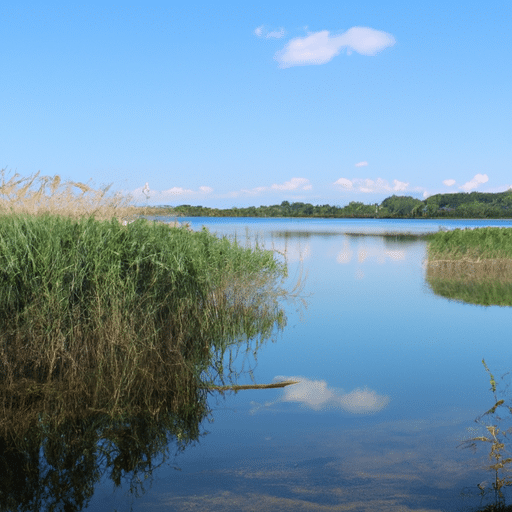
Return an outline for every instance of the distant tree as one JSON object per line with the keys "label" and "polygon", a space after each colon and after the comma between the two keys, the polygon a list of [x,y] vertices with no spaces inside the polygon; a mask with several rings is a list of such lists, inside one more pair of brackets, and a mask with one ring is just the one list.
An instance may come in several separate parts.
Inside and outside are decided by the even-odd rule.
{"label": "distant tree", "polygon": [[414,208],[419,205],[423,205],[423,201],[417,199],[410,196],[398,196],[394,195],[387,198],[380,204],[388,210],[391,216],[404,217],[410,216]]}

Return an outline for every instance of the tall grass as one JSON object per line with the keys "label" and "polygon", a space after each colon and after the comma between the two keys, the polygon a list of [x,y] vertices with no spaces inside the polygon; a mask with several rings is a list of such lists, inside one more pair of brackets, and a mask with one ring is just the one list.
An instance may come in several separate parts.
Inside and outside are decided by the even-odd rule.
{"label": "tall grass", "polygon": [[429,244],[428,251],[430,256],[434,259],[448,259],[452,260],[459,259],[477,260],[482,259],[508,259],[512,258],[512,228],[486,227],[485,228],[467,229],[457,229],[450,231],[440,231],[428,236]]}
{"label": "tall grass", "polygon": [[486,306],[493,305],[512,306],[512,228],[478,228],[435,233],[429,236],[428,255],[426,274],[427,281],[434,292],[439,295],[449,298]]}
{"label": "tall grass", "polygon": [[8,178],[6,169],[1,169],[0,174],[1,179],[0,188],[0,213],[41,215],[49,213],[77,219],[86,216],[91,216],[99,220],[104,220],[114,218],[130,221],[145,213],[146,209],[134,206],[132,196],[124,196],[120,193],[108,195],[111,185],[98,189],[81,182],[69,181],[63,182],[60,176],[40,176],[40,172],[28,177],[23,177],[17,173]]}
{"label": "tall grass", "polygon": [[11,204],[0,217],[0,434],[16,435],[41,420],[56,427],[74,415],[101,414],[118,420],[139,414],[177,414],[182,418],[204,416],[208,383],[223,383],[229,375],[222,365],[222,354],[227,347],[251,340],[261,342],[286,323],[279,299],[285,293],[281,286],[287,267],[276,260],[271,252],[256,248],[244,248],[226,238],[220,239],[205,230],[197,232],[140,219],[125,226],[120,220],[119,211],[109,203],[80,216],[64,214],[64,210],[31,212]]}

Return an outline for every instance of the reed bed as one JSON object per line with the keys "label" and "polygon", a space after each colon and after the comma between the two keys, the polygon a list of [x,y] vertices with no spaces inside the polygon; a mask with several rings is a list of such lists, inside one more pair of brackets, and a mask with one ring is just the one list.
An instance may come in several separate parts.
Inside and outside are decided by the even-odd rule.
{"label": "reed bed", "polygon": [[512,305],[512,228],[478,228],[435,233],[429,236],[428,256],[426,274],[427,281],[435,293],[445,297],[486,306],[493,305],[508,306]]}
{"label": "reed bed", "polygon": [[[107,415],[117,421],[143,414],[155,416],[171,413],[182,419],[203,417],[206,410],[206,395],[210,386],[229,379],[229,369],[223,368],[222,355],[227,348],[254,341],[260,344],[286,323],[279,299],[285,294],[281,284],[286,274],[286,266],[275,259],[273,253],[259,248],[245,248],[225,238],[221,239],[205,230],[198,232],[140,219],[122,225],[124,210],[110,203],[72,212],[50,201],[50,211],[42,207],[33,211],[25,204],[18,205],[11,202],[4,206],[0,221],[0,435],[16,435],[40,422],[56,427],[74,416]],[[2,184],[2,193],[21,197],[29,189],[14,191],[12,181]],[[55,191],[59,182],[45,180]]]}
{"label": "reed bed", "polygon": [[133,198],[129,195],[124,196],[120,193],[108,194],[112,184],[96,190],[92,185],[80,182],[70,181],[63,182],[60,176],[40,176],[40,171],[29,177],[23,177],[17,173],[7,179],[6,169],[1,169],[0,174],[0,213],[7,214],[24,214],[37,215],[48,214],[64,216],[76,219],[86,216],[91,216],[99,220],[107,220],[115,218],[121,221],[129,222],[149,212],[148,208],[133,206]]}
{"label": "reed bed", "polygon": [[437,260],[465,260],[473,262],[478,262],[483,259],[490,260],[512,259],[512,228],[487,227],[472,229],[457,229],[450,231],[440,231],[428,236],[429,244],[428,253],[431,258]]}

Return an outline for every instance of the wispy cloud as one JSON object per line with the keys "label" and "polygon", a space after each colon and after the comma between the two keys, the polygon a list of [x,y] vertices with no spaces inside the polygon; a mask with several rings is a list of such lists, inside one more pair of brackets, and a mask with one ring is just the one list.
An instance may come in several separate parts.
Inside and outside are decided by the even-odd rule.
{"label": "wispy cloud", "polygon": [[282,184],[274,184],[270,187],[275,190],[298,190],[296,189],[305,190],[311,190],[312,186],[307,178],[293,178],[292,179]]}
{"label": "wispy cloud", "polygon": [[406,191],[410,183],[397,180],[393,180],[393,185],[390,185],[388,181],[381,178],[375,179],[377,180],[356,178],[352,180],[345,178],[339,178],[334,184],[334,185],[350,190],[366,193],[393,192],[399,192]]}
{"label": "wispy cloud", "polygon": [[285,33],[285,32],[284,28],[280,28],[279,30],[270,31],[270,32],[265,29],[264,25],[261,25],[254,30],[254,34],[259,37],[268,38],[266,39],[272,38],[276,38],[278,39],[284,37]]}
{"label": "wispy cloud", "polygon": [[140,187],[132,191],[131,190],[131,195],[136,202],[146,201],[147,199],[151,199],[151,204],[163,204],[178,198],[193,197],[203,197],[212,193],[214,189],[208,186],[200,186],[198,190],[188,189],[181,187],[172,187],[168,189],[160,191],[150,189],[147,182],[144,187]]}
{"label": "wispy cloud", "polygon": [[394,45],[396,41],[392,34],[367,27],[353,27],[340,35],[331,36],[329,31],[325,30],[309,34],[304,37],[298,37],[289,41],[283,50],[276,53],[274,58],[279,62],[281,69],[300,65],[317,65],[327,63],[345,49],[349,56],[353,51],[363,55],[372,56],[385,49]]}
{"label": "wispy cloud", "polygon": [[[296,380],[300,383],[285,387],[282,394],[277,401],[264,404],[267,407],[280,402],[297,402],[305,406],[314,410],[321,410],[327,408],[337,408],[353,414],[370,414],[378,412],[387,406],[390,401],[389,397],[385,395],[379,395],[374,391],[366,387],[362,388],[357,388],[349,392],[337,388],[329,387],[325,380],[312,380],[302,377],[289,377],[279,376],[274,379],[275,381],[288,380]],[[253,407],[252,412],[254,412],[263,406]]]}
{"label": "wispy cloud", "polygon": [[486,183],[489,179],[487,175],[488,174],[476,174],[473,178],[473,179],[467,182],[461,186],[459,188],[465,191],[465,192],[469,192],[471,190],[475,189],[481,184]]}
{"label": "wispy cloud", "polygon": [[447,180],[443,180],[442,184],[443,182],[444,185],[449,187],[454,185],[457,182],[453,179],[446,179]]}
{"label": "wispy cloud", "polygon": [[273,184],[270,186],[263,186],[255,187],[251,189],[243,189],[237,192],[232,192],[231,195],[232,197],[236,197],[240,195],[244,195],[255,196],[265,192],[274,191],[307,191],[312,189],[312,186],[308,178],[293,177],[288,181],[278,184]]}
{"label": "wispy cloud", "polygon": [[368,166],[368,162],[366,161],[362,161],[362,162],[357,163],[356,162],[355,167],[361,167]]}

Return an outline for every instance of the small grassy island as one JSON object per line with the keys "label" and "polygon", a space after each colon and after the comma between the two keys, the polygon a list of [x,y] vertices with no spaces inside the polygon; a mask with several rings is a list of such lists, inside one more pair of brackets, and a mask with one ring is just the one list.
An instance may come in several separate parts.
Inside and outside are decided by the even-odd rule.
{"label": "small grassy island", "polygon": [[512,305],[512,228],[495,228],[487,227],[474,229],[456,229],[452,231],[440,232],[428,236],[429,244],[428,249],[427,280],[434,292],[445,297],[482,305]]}

